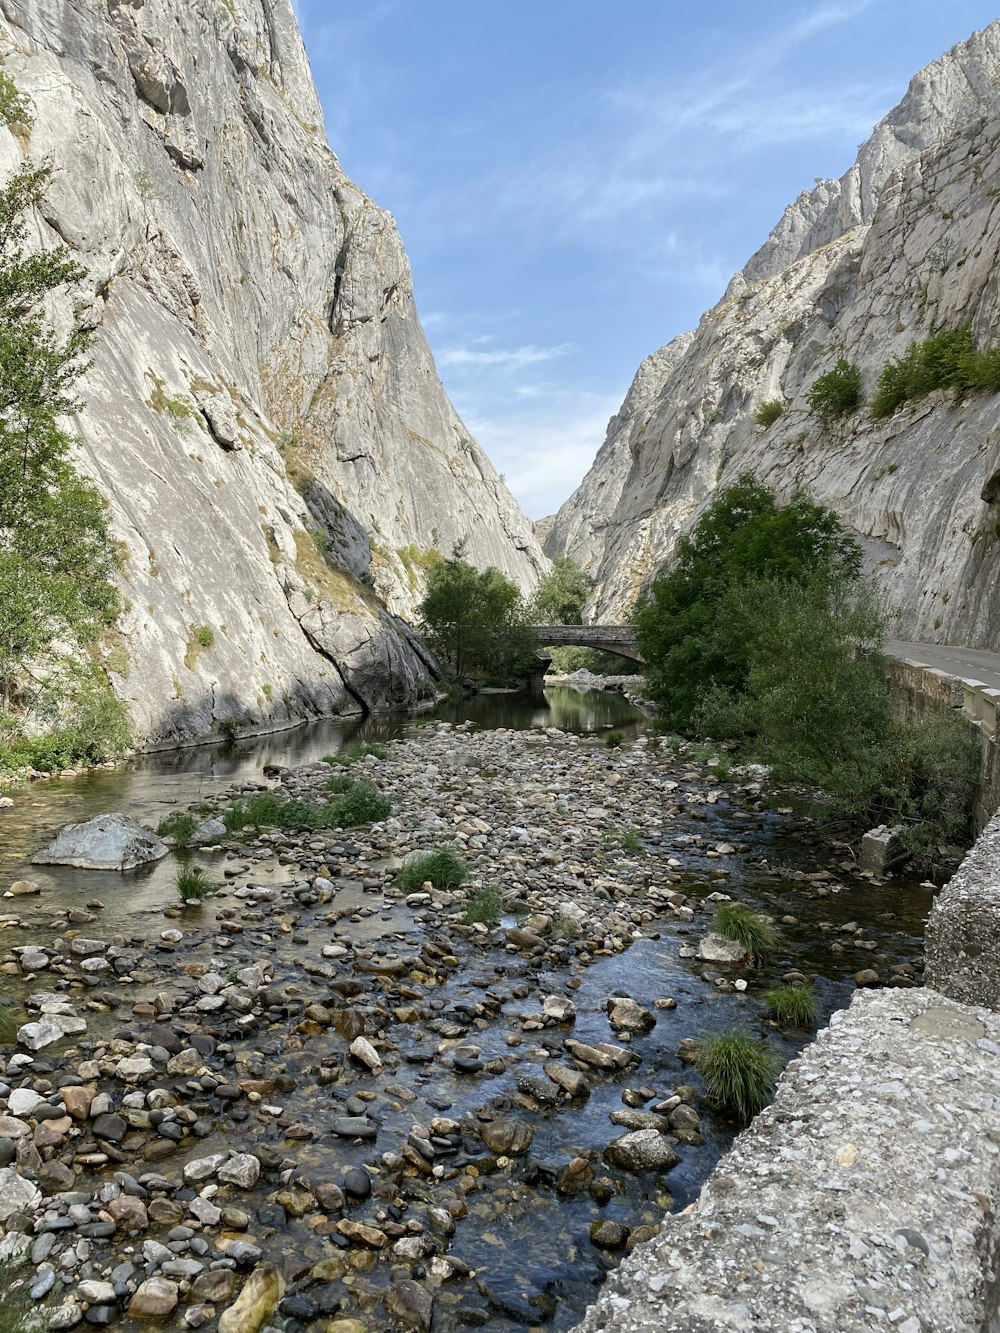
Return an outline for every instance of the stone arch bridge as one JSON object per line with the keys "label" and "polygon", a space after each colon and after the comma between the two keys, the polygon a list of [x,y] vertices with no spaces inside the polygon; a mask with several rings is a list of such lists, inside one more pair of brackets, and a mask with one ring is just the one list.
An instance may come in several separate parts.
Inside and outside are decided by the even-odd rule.
{"label": "stone arch bridge", "polygon": [[641,664],[644,660],[637,649],[634,629],[628,626],[590,625],[537,625],[530,627],[538,640],[539,646],[564,646],[583,647],[612,652]]}

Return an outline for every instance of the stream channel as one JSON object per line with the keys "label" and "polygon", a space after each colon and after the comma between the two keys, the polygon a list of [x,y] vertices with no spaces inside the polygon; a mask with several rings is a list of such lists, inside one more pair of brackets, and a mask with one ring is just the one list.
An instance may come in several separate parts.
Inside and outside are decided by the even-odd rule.
{"label": "stream channel", "polygon": [[[141,1006],[178,980],[191,993],[198,973],[272,962],[275,982],[292,991],[239,1025],[208,1011],[203,1023],[218,1039],[208,1083],[161,1075],[146,1086],[180,1088],[195,1128],[154,1154],[144,1133],[127,1139],[104,1164],[69,1140],[56,1151],[76,1172],[75,1191],[97,1191],[119,1171],[163,1173],[182,1209],[198,1190],[179,1186],[183,1164],[213,1153],[263,1151],[265,1172],[252,1188],[217,1197],[246,1211],[241,1229],[204,1228],[213,1255],[236,1236],[283,1270],[289,1293],[268,1326],[288,1330],[419,1328],[389,1314],[382,1303],[387,1287],[405,1277],[433,1291],[433,1332],[572,1327],[621,1253],[627,1234],[691,1203],[738,1128],[706,1104],[697,1071],[677,1055],[681,1041],[738,1025],[768,1041],[784,1064],[810,1037],[769,1023],[760,992],[791,972],[810,977],[823,1021],[850,1001],[858,971],[875,968],[883,984],[920,984],[922,932],[932,893],[905,876],[878,883],[855,873],[848,850],[825,843],[813,822],[738,775],[729,781],[647,744],[645,722],[620,695],[552,687],[544,698],[484,694],[416,720],[319,723],[251,741],[148,755],[116,768],[15,790],[13,808],[0,811],[0,891],[20,877],[41,883],[41,896],[0,902],[4,990],[20,1005],[31,991],[65,991],[88,1023],[88,1033],[45,1050],[6,1084],[54,1088],[102,1043],[148,1041]],[[617,883],[638,926],[625,941],[565,937],[516,948],[504,935],[524,918],[506,913],[496,926],[473,931],[457,909],[408,902],[392,889],[393,858],[363,830],[344,830],[313,859],[329,863],[336,907],[289,894],[248,907],[233,892],[240,885],[290,890],[309,882],[298,846],[252,849],[249,830],[225,853],[194,853],[221,889],[201,907],[179,909],[174,888],[177,854],[129,875],[30,865],[30,856],[64,823],[118,809],[153,827],[171,810],[217,805],[224,790],[263,781],[264,765],[307,766],[366,734],[399,741],[409,767],[391,784],[395,755],[368,773],[399,802],[426,749],[432,784],[441,771],[442,815],[493,782],[491,823],[539,772],[558,771],[568,793],[553,809],[574,823],[581,882],[600,885],[600,914],[613,911]],[[667,1172],[630,1171],[602,1160],[607,1144],[627,1130],[610,1113],[649,1112],[677,1091],[701,1121],[677,1147],[681,1162]],[[694,949],[709,928],[715,891],[748,903],[781,924],[780,950],[761,968],[705,963]],[[144,1240],[174,1241],[175,1253],[190,1256],[191,1230],[149,1222],[149,1231],[86,1242],[67,1254],[45,1303],[73,1302],[77,1282],[131,1257],[141,1282]],[[131,968],[82,976],[74,963],[22,982],[12,948],[69,939],[93,934],[133,952]],[[586,1099],[544,1095],[542,1061],[574,1066],[565,1038],[588,1044],[619,1043],[642,1059],[628,1069],[607,1071],[576,1064],[591,1084]],[[372,1076],[345,1053],[353,1028],[309,1023],[301,1010],[318,997],[335,1008],[356,1005],[371,1036],[386,1039],[386,1071]],[[359,994],[324,992],[324,961],[415,959],[427,937],[448,957],[437,977],[416,960],[408,973],[358,968]],[[468,846],[530,884],[545,860],[510,814],[505,853],[474,837]],[[574,808],[572,783],[606,780],[623,827],[638,828],[642,850],[615,844],[615,826],[586,828],[592,794]],[[494,1113],[531,1127],[530,1151],[498,1157],[476,1137],[475,1123]],[[308,1193],[359,1166],[369,1170],[373,1197],[324,1211]],[[404,1154],[414,1130],[441,1115],[461,1124],[425,1169],[412,1167]],[[478,736],[511,761],[497,776],[478,759],[457,782],[445,782],[447,764]],[[607,999],[626,994],[657,1018],[651,1032],[622,1035],[609,1024]],[[375,1141],[337,1137],[329,1129],[335,1116],[358,1115],[358,1097],[378,1127]],[[341,1216],[385,1226],[387,1248],[359,1245],[336,1229]],[[541,1023],[542,998],[572,997],[575,1023]],[[247,1077],[274,1081],[264,1098],[230,1097],[229,1081]],[[183,1280],[181,1302],[159,1327],[198,1327]],[[110,1306],[88,1319],[128,1329],[150,1326]],[[677,912],[648,890],[661,883],[687,896],[688,910]],[[182,1003],[175,1021],[189,1035],[203,1019]],[[602,737],[613,726],[625,735],[621,750],[607,750]],[[452,1058],[471,1043],[478,1052],[463,1073]],[[102,1077],[98,1086],[120,1104],[123,1086]],[[390,1246],[403,1236],[424,1238],[397,1257]],[[286,1136],[288,1125],[308,1126],[309,1136]],[[168,927],[184,932],[182,942],[162,938]],[[442,1281],[441,1255],[457,1261]],[[90,920],[73,925],[71,908]]]}

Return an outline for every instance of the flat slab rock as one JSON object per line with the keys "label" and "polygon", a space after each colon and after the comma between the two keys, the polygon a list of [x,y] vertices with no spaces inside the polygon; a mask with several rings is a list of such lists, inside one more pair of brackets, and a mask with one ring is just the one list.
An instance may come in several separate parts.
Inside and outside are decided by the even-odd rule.
{"label": "flat slab rock", "polygon": [[84,822],[66,825],[57,835],[53,841],[33,858],[33,864],[60,864],[96,870],[129,870],[165,856],[169,849],[162,840],[122,813],[107,813]]}
{"label": "flat slab rock", "polygon": [[1000,1239],[991,1225],[1000,1203],[1000,1013],[960,1005],[929,989],[861,991],[783,1074],[776,1099],[736,1140],[688,1211],[665,1218],[661,1235],[637,1247],[610,1277],[574,1333],[866,1333],[881,1327],[903,1333],[982,1333],[995,1309],[989,1275],[1000,1256]]}

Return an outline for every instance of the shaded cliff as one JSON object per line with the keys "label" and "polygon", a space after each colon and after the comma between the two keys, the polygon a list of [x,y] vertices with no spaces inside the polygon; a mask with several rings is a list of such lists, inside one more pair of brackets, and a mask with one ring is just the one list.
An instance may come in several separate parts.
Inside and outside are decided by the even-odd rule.
{"label": "shaded cliff", "polygon": [[[718,485],[749,469],[785,499],[804,486],[817,500],[834,507],[861,537],[888,604],[900,609],[899,636],[991,645],[1000,637],[1000,591],[991,571],[1000,554],[1000,511],[980,494],[1000,463],[1000,395],[978,393],[958,403],[944,390],[903,406],[886,420],[874,421],[865,409],[826,426],[807,411],[805,396],[812,381],[842,357],[859,364],[869,392],[886,362],[937,327],[970,324],[981,346],[992,340],[1000,322],[1000,291],[996,278],[1000,241],[1000,23],[994,23],[916,75],[901,103],[878,126],[842,179],[824,182],[798,199],[696,330],[646,361],[589,474],[560,512],[546,538],[547,551],[567,550],[593,572],[598,583],[590,614],[605,622],[622,618],[645,579],[670,556],[678,537]],[[787,401],[785,414],[764,432],[752,425],[756,404],[779,397]],[[680,345],[680,354],[661,365],[657,360]]]}
{"label": "shaded cliff", "polygon": [[499,567],[528,590],[546,563],[527,521],[442,391],[414,306],[410,273],[394,223],[346,178],[326,143],[322,115],[289,0],[0,0],[0,47],[5,73],[31,102],[34,126],[0,126],[0,169],[9,174],[25,157],[52,162],[52,182],[38,219],[39,244],[69,243],[90,272],[82,294],[86,321],[98,331],[91,370],[82,384],[81,463],[109,500],[115,532],[126,548],[124,633],[131,664],[112,679],[133,710],[140,737],[164,741],[203,735],[228,716],[243,716],[259,726],[354,706],[400,704],[430,692],[425,654],[401,620],[420,594],[422,551],[467,537],[470,559]]}

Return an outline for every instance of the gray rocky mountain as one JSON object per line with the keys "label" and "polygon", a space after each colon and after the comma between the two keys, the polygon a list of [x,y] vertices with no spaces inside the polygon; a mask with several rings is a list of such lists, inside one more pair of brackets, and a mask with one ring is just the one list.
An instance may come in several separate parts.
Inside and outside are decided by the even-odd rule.
{"label": "gray rocky mountain", "polygon": [[34,126],[0,126],[0,170],[9,175],[26,157],[52,163],[51,188],[36,220],[39,244],[69,243],[90,272],[81,297],[98,336],[78,423],[82,466],[101,486],[128,557],[123,578],[129,608],[120,628],[130,654],[109,653],[115,686],[132,708],[140,737],[167,744],[208,734],[226,718],[243,717],[258,728],[352,707],[403,704],[431,691],[425,653],[401,619],[419,598],[424,551],[467,537],[470,559],[498,567],[528,590],[546,565],[529,523],[451,406],[441,385],[414,308],[410,272],[394,222],[347,179],[326,143],[321,110],[289,0],[0,0],[0,50],[5,74],[31,102]]}
{"label": "gray rocky mountain", "polygon": [[[1000,587],[992,572],[1000,553],[1000,395],[972,395],[957,403],[942,389],[877,422],[864,410],[825,426],[806,409],[806,393],[813,380],[842,357],[859,364],[869,392],[885,362],[939,326],[971,325],[981,347],[993,339],[1000,324],[1000,206],[1000,22],[995,22],[917,74],[899,106],[879,124],[842,180],[822,182],[795,202],[698,328],[646,360],[586,479],[558,513],[545,538],[550,555],[566,549],[598,579],[591,618],[612,622],[623,617],[645,579],[670,556],[678,538],[719,484],[750,470],[785,499],[804,486],[819,501],[833,506],[862,538],[888,603],[899,609],[899,636],[995,646],[1000,639]],[[757,403],[785,398],[785,414],[764,432],[752,425]]]}

